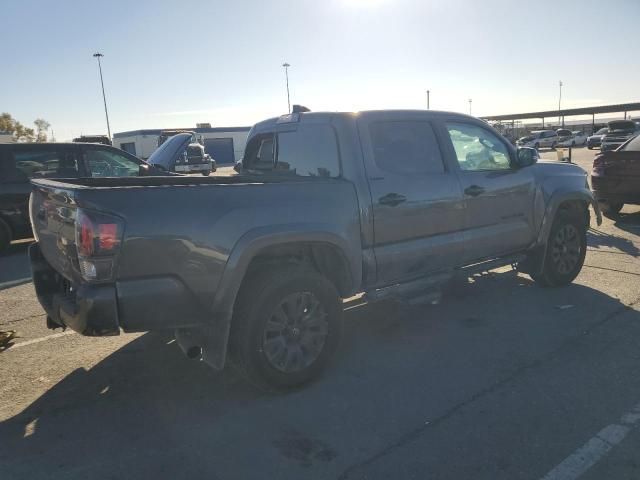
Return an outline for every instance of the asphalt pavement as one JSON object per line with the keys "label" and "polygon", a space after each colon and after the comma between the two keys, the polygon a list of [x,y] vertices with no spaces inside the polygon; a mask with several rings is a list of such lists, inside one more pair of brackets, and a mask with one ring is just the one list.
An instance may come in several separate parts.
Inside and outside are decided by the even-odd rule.
{"label": "asphalt pavement", "polygon": [[[202,478],[215,479],[540,479],[637,479],[640,473],[640,208],[626,206],[618,220],[591,227],[585,268],[572,286],[555,289],[538,288],[528,277],[505,268],[476,276],[438,305],[409,307],[384,302],[347,311],[345,336],[336,358],[321,380],[299,391],[277,395],[254,390],[231,370],[216,374],[203,364],[186,359],[172,340],[157,334],[122,335],[118,337],[92,338],[47,330],[28,275],[26,244],[14,245],[0,259],[0,330],[16,329],[20,337],[0,358],[0,479]],[[576,148],[572,160],[588,169],[594,152]]]}

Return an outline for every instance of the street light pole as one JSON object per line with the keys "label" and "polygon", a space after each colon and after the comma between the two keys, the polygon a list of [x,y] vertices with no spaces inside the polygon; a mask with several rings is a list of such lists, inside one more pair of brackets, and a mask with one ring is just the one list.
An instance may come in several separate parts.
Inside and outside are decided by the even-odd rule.
{"label": "street light pole", "polygon": [[289,114],[291,112],[290,99],[289,85],[288,74],[288,69],[291,65],[290,64],[285,62],[281,65],[283,66],[285,70],[286,82],[287,96],[288,110]]}
{"label": "street light pole", "polygon": [[430,90],[426,90],[427,98],[427,110],[431,109],[430,108]]}
{"label": "street light pole", "polygon": [[473,114],[472,113],[472,100],[471,98],[468,100],[469,104],[469,115]]}
{"label": "street light pole", "polygon": [[107,125],[109,139],[111,139],[109,120],[107,106],[103,80],[100,58],[104,56],[104,55],[98,52],[93,54],[93,57],[97,58],[99,69],[103,100]]}
{"label": "street light pole", "polygon": [[558,108],[559,116],[558,121],[560,125],[561,122],[561,107],[562,89],[563,83],[560,79],[559,84],[559,93]]}

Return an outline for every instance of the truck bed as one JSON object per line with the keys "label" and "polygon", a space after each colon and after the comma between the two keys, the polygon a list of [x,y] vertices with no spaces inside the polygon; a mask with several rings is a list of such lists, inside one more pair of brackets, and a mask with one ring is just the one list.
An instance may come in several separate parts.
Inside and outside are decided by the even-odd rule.
{"label": "truck bed", "polygon": [[[153,298],[166,299],[179,294],[181,303],[192,303],[200,312],[211,312],[217,296],[225,293],[220,289],[232,284],[221,280],[237,266],[236,256],[250,251],[254,239],[282,238],[286,241],[295,241],[306,232],[319,232],[340,238],[348,252],[354,252],[350,260],[359,269],[362,261],[358,204],[353,184],[341,179],[305,178],[277,176],[265,177],[237,175],[230,177],[141,177],[34,180],[30,214],[43,259],[74,288],[85,283],[79,271],[75,221],[79,210],[111,215],[123,221],[124,232],[114,269],[113,279],[107,282],[115,288],[120,310],[127,310],[127,295],[149,296],[146,305],[165,306],[165,302],[156,302]],[[153,327],[147,324],[136,324],[135,315],[123,315],[130,323],[120,325],[126,330],[145,330]]]}
{"label": "truck bed", "polygon": [[266,176],[240,174],[229,176],[147,176],[125,177],[111,177],[52,179],[32,179],[32,184],[39,186],[73,189],[79,189],[84,187],[93,188],[151,187],[156,186],[179,186],[202,185],[225,185],[257,183],[307,182],[316,180],[303,177],[276,175]]}

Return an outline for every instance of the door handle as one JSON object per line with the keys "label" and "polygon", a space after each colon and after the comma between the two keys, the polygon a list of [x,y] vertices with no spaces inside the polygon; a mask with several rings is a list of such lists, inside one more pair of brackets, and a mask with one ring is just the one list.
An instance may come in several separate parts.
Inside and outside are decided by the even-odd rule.
{"label": "door handle", "polygon": [[475,197],[485,192],[485,190],[483,187],[476,185],[472,185],[463,190],[466,195]]}
{"label": "door handle", "polygon": [[378,202],[382,205],[386,205],[394,207],[406,201],[406,196],[395,193],[391,193],[379,198]]}

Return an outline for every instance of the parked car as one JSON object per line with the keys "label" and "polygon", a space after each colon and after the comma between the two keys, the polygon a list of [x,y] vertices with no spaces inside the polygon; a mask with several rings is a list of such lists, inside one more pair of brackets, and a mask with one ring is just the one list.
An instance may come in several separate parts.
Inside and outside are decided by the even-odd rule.
{"label": "parked car", "polygon": [[620,211],[624,204],[640,204],[640,135],[637,135],[615,150],[604,151],[595,157],[591,174],[592,187],[596,198],[600,204],[602,211],[606,216],[615,217]]}
{"label": "parked car", "polygon": [[556,148],[559,138],[557,132],[550,130],[540,130],[538,131],[532,131],[530,135],[520,138],[517,142],[517,146],[524,147],[529,147],[537,149],[542,148]]}
{"label": "parked car", "polygon": [[30,178],[69,178],[73,177],[134,176],[150,172],[150,167],[140,159],[120,150],[106,145],[83,143],[15,143],[0,145],[0,250],[4,249],[12,240],[32,237],[28,213],[28,201],[31,190]]}
{"label": "parked car", "polygon": [[592,149],[601,146],[601,141],[603,136],[608,132],[608,128],[606,127],[600,129],[593,134],[587,138],[587,148]]}
{"label": "parked car", "polygon": [[569,147],[584,146],[587,141],[587,137],[585,133],[580,131],[570,131],[570,137],[566,139],[559,142],[557,146],[565,147]]}
{"label": "parked car", "polygon": [[623,144],[629,139],[637,134],[639,130],[638,124],[636,122],[629,120],[619,120],[617,121],[612,121],[608,123],[608,132],[602,137],[601,144],[601,151],[615,150]]}
{"label": "parked car", "polygon": [[562,128],[556,130],[558,137],[557,141],[558,145],[565,142],[570,142],[572,137],[572,133],[571,131],[567,129]]}
{"label": "parked car", "polygon": [[529,148],[516,149],[483,121],[466,115],[431,111],[373,111],[357,113],[294,113],[260,122],[251,129],[238,175],[226,177],[98,178],[58,181],[50,179],[34,180],[31,207],[37,241],[30,249],[35,288],[50,328],[67,326],[83,334],[97,336],[152,330],[174,330],[177,343],[190,358],[202,359],[217,370],[223,367],[228,352],[253,381],[280,389],[300,385],[318,376],[336,349],[342,330],[343,300],[363,291],[366,301],[389,299],[418,303],[438,300],[442,286],[456,276],[515,264],[543,286],[567,285],[577,276],[584,262],[590,203],[600,217],[598,207],[588,187],[585,172],[576,165],[536,161],[536,152]]}
{"label": "parked car", "polygon": [[216,164],[210,155],[206,154],[204,148],[201,144],[194,140],[195,136],[194,132],[179,132],[168,137],[152,154],[147,161],[155,167],[165,171],[185,174],[190,173],[201,173],[206,176],[216,171]]}

